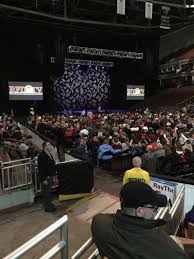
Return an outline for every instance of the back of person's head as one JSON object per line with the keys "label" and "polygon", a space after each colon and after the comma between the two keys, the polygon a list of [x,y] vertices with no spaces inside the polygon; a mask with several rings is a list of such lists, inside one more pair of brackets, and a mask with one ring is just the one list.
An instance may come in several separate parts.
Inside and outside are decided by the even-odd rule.
{"label": "back of person's head", "polygon": [[160,143],[157,144],[157,149],[160,150],[158,149],[163,149],[163,145]]}
{"label": "back of person's head", "polygon": [[121,190],[120,195],[121,206],[121,210],[124,214],[128,214],[132,216],[143,217],[141,218],[149,219],[153,218],[154,215],[158,207],[165,207],[167,204],[167,198],[166,196],[155,191],[148,185],[140,181],[130,181],[124,185]]}
{"label": "back of person's head", "polygon": [[103,142],[103,144],[109,144],[109,139],[107,138],[105,138]]}
{"label": "back of person's head", "polygon": [[170,148],[173,154],[174,153],[176,152],[176,146],[174,145],[173,144]]}
{"label": "back of person's head", "polygon": [[146,148],[147,153],[148,152],[151,152],[152,150],[152,146],[148,145]]}
{"label": "back of person's head", "polygon": [[42,144],[42,145],[43,150],[46,146],[48,142],[46,141],[45,140]]}
{"label": "back of person's head", "polygon": [[134,167],[141,167],[142,163],[142,161],[140,157],[136,156],[132,159],[132,163]]}

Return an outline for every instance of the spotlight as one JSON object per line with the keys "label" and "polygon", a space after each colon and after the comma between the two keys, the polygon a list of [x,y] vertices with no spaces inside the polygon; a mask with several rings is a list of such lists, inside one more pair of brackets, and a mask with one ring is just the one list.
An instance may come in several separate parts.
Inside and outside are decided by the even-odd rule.
{"label": "spotlight", "polygon": [[89,65],[89,68],[91,68],[91,65]]}
{"label": "spotlight", "polygon": [[102,66],[102,69],[104,69],[104,66]]}

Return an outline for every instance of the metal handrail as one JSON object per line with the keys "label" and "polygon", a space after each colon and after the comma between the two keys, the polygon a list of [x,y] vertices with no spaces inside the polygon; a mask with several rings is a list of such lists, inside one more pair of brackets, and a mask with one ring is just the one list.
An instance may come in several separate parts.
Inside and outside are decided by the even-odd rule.
{"label": "metal handrail", "polygon": [[4,165],[14,163],[20,162],[28,160],[29,161],[31,161],[31,158],[26,158],[22,159],[13,160],[6,162],[2,162],[2,161],[0,162]]}
{"label": "metal handrail", "polygon": [[57,254],[57,253],[61,252],[61,258],[64,259],[68,259],[68,219],[67,215],[65,215],[57,221],[44,230],[11,253],[7,256],[3,258],[6,259],[18,259],[20,258],[28,252],[35,246],[39,244],[42,240],[43,241],[49,236],[59,229],[60,229],[60,242],[57,244],[41,257],[42,259],[51,258]]}
{"label": "metal handrail", "polygon": [[20,164],[16,164],[11,166],[3,167],[3,169],[8,169],[17,167],[26,165],[30,165],[30,163],[31,161],[28,162]]}
{"label": "metal handrail", "polygon": [[[22,159],[11,161],[5,162],[1,162],[0,166],[1,170],[2,188],[3,191],[7,191],[11,192],[11,190],[16,189],[21,187],[26,186],[26,187],[32,184],[32,178],[31,163],[31,159],[29,158],[24,158],[26,159]],[[24,171],[23,172],[18,170],[13,170],[19,168],[20,170],[20,166]],[[17,180],[15,184],[14,175],[17,179]],[[23,181],[21,183],[19,180],[19,179]],[[7,187],[6,184],[6,179],[7,181]]]}
{"label": "metal handrail", "polygon": [[180,191],[172,207],[169,212],[171,216],[171,219],[174,215],[174,213],[175,213],[180,201],[182,198],[184,194],[185,186],[183,186]]}
{"label": "metal handrail", "polygon": [[76,252],[71,258],[72,259],[77,259],[81,257],[92,245],[94,242],[92,237],[86,241]]}
{"label": "metal handrail", "polygon": [[178,103],[177,102],[177,106],[178,106],[188,101],[193,98],[194,98],[194,96],[191,96],[187,98],[186,99]]}

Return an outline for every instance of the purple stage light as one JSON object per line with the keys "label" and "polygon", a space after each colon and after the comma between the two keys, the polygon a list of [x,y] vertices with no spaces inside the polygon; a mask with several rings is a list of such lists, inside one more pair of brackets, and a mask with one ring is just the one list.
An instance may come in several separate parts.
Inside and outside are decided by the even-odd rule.
{"label": "purple stage light", "polygon": [[91,68],[91,65],[89,65],[89,68]]}

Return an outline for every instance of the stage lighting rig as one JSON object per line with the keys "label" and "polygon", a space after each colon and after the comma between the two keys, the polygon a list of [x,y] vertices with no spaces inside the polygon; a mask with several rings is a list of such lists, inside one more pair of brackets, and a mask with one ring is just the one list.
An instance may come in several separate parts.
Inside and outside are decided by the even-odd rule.
{"label": "stage lighting rig", "polygon": [[93,56],[102,56],[118,58],[133,59],[143,59],[143,53],[141,52],[133,52],[123,51],[104,49],[92,48],[76,46],[69,46],[67,50],[69,52],[67,53],[83,54]]}

